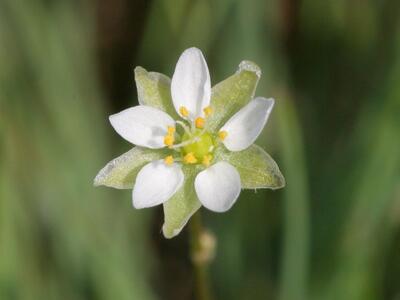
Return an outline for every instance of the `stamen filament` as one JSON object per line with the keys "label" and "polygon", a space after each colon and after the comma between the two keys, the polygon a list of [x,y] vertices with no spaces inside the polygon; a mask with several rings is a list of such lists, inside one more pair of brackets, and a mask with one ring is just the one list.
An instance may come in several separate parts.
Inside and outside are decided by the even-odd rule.
{"label": "stamen filament", "polygon": [[187,133],[189,136],[191,133],[191,132],[189,128],[184,122],[180,121],[176,121],[176,124],[180,125],[184,130],[186,134]]}
{"label": "stamen filament", "polygon": [[203,135],[206,131],[207,130],[207,126],[206,126],[198,133],[198,137],[199,136]]}
{"label": "stamen filament", "polygon": [[173,149],[183,147],[194,143],[198,141],[199,140],[199,136],[198,138],[197,136],[192,139],[186,141],[179,144],[176,144],[171,147]]}

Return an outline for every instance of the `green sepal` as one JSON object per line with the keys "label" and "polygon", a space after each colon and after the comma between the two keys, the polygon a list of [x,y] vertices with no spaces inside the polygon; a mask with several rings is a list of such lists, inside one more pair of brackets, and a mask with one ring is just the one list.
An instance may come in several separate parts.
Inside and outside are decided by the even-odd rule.
{"label": "green sepal", "polygon": [[111,161],[99,172],[94,180],[94,185],[98,186],[102,185],[119,189],[132,189],[137,175],[143,166],[152,161],[161,159],[166,156],[165,150],[160,149],[160,150],[149,149],[138,147],[134,147],[129,151],[116,158]]}
{"label": "green sepal", "polygon": [[175,193],[173,197],[163,204],[164,212],[164,223],[162,229],[164,236],[169,239],[174,237],[179,234],[190,218],[201,206],[196,194],[194,186],[194,180],[199,170],[193,166],[183,166],[183,170],[185,178],[182,187]]}
{"label": "green sepal", "polygon": [[213,113],[207,121],[207,125],[210,131],[215,131],[220,129],[226,122],[229,118],[249,102],[253,97],[259,80],[261,75],[261,70],[257,65],[249,61],[242,61],[239,65],[237,72],[223,81],[219,83],[212,88],[211,103],[210,103]]}
{"label": "green sepal", "polygon": [[137,88],[138,96],[138,100],[139,104],[144,105],[150,106],[161,110],[167,113],[174,119],[178,119],[178,116],[173,106],[170,88],[171,83],[171,79],[167,76],[163,74],[155,72],[147,72],[144,68],[140,67],[135,67],[135,79]]}
{"label": "green sepal", "polygon": [[271,156],[260,147],[256,145],[253,145],[243,151],[235,152],[231,152],[221,147],[217,154],[217,159],[225,161],[234,166],[238,171],[240,175],[242,187],[244,189],[253,189],[264,188],[277,189],[285,186],[285,180],[276,162],[271,157]]}

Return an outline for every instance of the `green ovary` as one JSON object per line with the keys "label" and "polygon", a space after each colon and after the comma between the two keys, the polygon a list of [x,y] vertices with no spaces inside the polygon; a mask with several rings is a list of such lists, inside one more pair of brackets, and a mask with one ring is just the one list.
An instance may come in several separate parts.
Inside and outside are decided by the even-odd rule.
{"label": "green ovary", "polygon": [[215,145],[214,140],[211,134],[207,132],[206,132],[199,136],[200,130],[198,130],[192,135],[188,135],[190,134],[185,133],[182,138],[182,142],[184,142],[196,138],[194,137],[198,137],[200,139],[195,142],[185,146],[182,148],[182,152],[183,156],[184,156],[189,153],[193,153],[194,157],[195,156],[199,163],[201,163],[205,155],[211,154],[213,150]]}

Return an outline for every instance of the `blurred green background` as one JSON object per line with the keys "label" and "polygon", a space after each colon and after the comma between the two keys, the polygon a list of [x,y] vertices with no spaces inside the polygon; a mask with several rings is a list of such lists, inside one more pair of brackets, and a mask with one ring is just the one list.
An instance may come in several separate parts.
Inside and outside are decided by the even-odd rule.
{"label": "blurred green background", "polygon": [[213,85],[232,74],[241,60],[253,60],[262,68],[263,74],[256,94],[276,98],[277,102],[270,121],[258,142],[275,158],[287,180],[286,188],[275,191],[244,191],[236,205],[226,214],[215,214],[202,209],[205,224],[218,238],[217,256],[211,267],[211,283],[215,299],[346,300],[400,300],[400,0],[246,0],[135,0],[76,1],[72,0],[0,0],[0,299],[140,299],[193,299],[193,271],[188,255],[188,235],[186,230],[174,240],[164,240],[160,231],[162,220],[162,207],[138,211],[131,208],[131,192],[92,187],[93,177],[107,162],[130,148],[111,128],[106,116],[137,104],[133,70],[136,64],[171,76],[179,54],[187,47],[196,46],[202,49],[208,61]]}

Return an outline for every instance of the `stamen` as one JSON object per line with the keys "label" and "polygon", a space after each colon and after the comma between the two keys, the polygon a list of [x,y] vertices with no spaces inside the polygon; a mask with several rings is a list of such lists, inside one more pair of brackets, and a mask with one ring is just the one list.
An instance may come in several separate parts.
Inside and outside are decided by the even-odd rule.
{"label": "stamen", "polygon": [[168,126],[168,130],[167,128],[168,132],[168,135],[173,135],[174,134],[176,130],[175,127],[171,126]]}
{"label": "stamen", "polygon": [[207,126],[204,126],[206,127],[202,129],[197,135],[197,136],[201,136],[206,132],[207,128]]}
{"label": "stamen", "polygon": [[164,161],[166,165],[172,165],[174,163],[174,159],[172,155],[168,155],[170,156],[165,157]]}
{"label": "stamen", "polygon": [[211,107],[212,106],[208,106],[203,109],[203,110],[206,117],[207,117],[211,115],[213,111]]}
{"label": "stamen", "polygon": [[200,117],[197,117],[195,120],[195,124],[196,128],[202,129],[203,128],[204,128],[205,121],[204,118]]}
{"label": "stamen", "polygon": [[226,138],[228,134],[227,131],[220,131],[218,134],[219,139],[222,141]]}
{"label": "stamen", "polygon": [[193,152],[189,152],[191,153],[186,154],[183,159],[184,161],[184,163],[189,164],[193,164],[197,163],[197,161],[196,157],[195,157]]}
{"label": "stamen", "polygon": [[210,165],[212,158],[213,158],[211,154],[207,154],[209,155],[204,155],[202,162],[202,164],[206,167],[208,167]]}
{"label": "stamen", "polygon": [[184,129],[185,133],[187,133],[189,136],[191,133],[189,127],[184,123],[181,121],[176,121],[176,123],[182,127]]}
{"label": "stamen", "polygon": [[170,147],[173,146],[174,140],[174,136],[170,134],[167,134],[164,138],[164,144]]}
{"label": "stamen", "polygon": [[179,109],[180,114],[184,117],[188,117],[189,113],[189,112],[185,106],[181,106]]}

